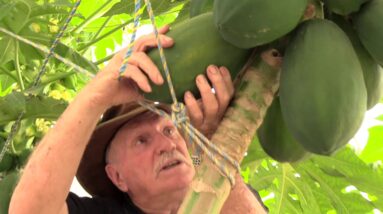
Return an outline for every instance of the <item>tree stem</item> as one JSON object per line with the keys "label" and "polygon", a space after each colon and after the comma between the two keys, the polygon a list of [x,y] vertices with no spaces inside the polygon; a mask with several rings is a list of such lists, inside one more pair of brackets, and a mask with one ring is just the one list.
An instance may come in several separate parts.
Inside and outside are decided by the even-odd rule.
{"label": "tree stem", "polygon": [[[279,78],[281,62],[281,58],[275,49],[270,49],[256,55],[256,61],[245,72],[239,83],[234,99],[231,105],[228,109],[218,129],[212,138],[212,142],[225,152],[236,161],[241,162],[248,147],[257,129],[261,125],[267,109],[270,105],[279,86]],[[218,169],[204,156],[201,166],[196,167],[197,172],[190,189],[184,201],[179,210],[179,213],[188,213],[192,214],[203,213],[219,213],[226,199],[230,193],[231,187],[228,179],[219,173]],[[233,167],[230,171],[233,174],[237,173]],[[222,158],[218,157],[221,161],[225,161]]]}

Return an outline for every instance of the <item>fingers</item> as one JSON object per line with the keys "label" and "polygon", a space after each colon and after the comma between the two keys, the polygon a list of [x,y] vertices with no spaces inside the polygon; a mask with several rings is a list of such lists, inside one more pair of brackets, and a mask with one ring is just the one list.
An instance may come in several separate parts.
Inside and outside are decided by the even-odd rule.
{"label": "fingers", "polygon": [[[135,44],[133,48],[133,51],[145,51],[151,48],[157,47],[157,40],[155,36],[156,35],[146,35],[148,36],[144,36],[137,40],[136,40]],[[174,42],[172,38],[168,36],[161,34],[159,34],[159,36],[162,47],[167,48],[173,46]]]}
{"label": "fingers", "polygon": [[170,25],[165,25],[163,26],[158,29],[158,33],[161,34],[165,34],[169,31],[170,27]]}
{"label": "fingers", "polygon": [[133,65],[137,67],[142,72],[146,74],[152,82],[158,85],[162,85],[164,81],[158,68],[157,67],[149,57],[143,52],[134,52],[128,61],[128,66],[126,71],[125,72],[130,74],[126,74],[131,77],[135,75],[139,75],[137,71],[138,70],[129,70],[129,65]]}
{"label": "fingers", "polygon": [[151,88],[148,80],[146,76],[147,75],[144,75],[140,69],[133,65],[127,65],[129,66],[128,71],[124,72],[123,75],[125,77],[132,80],[136,83],[139,88],[145,92],[151,92]]}
{"label": "fingers", "polygon": [[234,88],[232,83],[230,74],[228,70],[224,67],[219,68],[213,65],[208,67],[207,72],[209,79],[211,82],[216,93],[216,98],[218,102],[219,107],[218,112],[220,115],[223,114],[232,97],[234,92]]}
{"label": "fingers", "polygon": [[[135,41],[135,44],[133,48],[133,51],[145,51],[149,49],[150,48],[157,47],[157,40],[153,32],[152,34],[146,35],[141,37]],[[166,25],[158,29],[159,37],[162,47],[167,48],[173,46],[174,42],[172,38],[168,36],[164,35],[164,34],[168,32],[169,28],[169,25]]]}
{"label": "fingers", "polygon": [[199,102],[198,102],[190,91],[189,91],[185,93],[184,99],[186,107],[188,111],[189,119],[190,117],[190,122],[196,127],[201,127],[203,123],[204,117],[203,118],[203,113],[200,106]]}
{"label": "fingers", "polygon": [[196,80],[197,86],[200,92],[203,105],[204,121],[205,124],[209,126],[213,124],[217,119],[217,113],[219,108],[219,104],[215,95],[212,91],[211,87],[204,75],[199,75]]}

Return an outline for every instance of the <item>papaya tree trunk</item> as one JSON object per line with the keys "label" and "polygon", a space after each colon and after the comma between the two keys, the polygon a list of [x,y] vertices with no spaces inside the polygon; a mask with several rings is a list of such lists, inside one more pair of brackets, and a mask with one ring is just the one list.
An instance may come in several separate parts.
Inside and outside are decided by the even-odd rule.
{"label": "papaya tree trunk", "polygon": [[[282,60],[277,50],[273,49],[269,49],[255,54],[255,60],[243,73],[243,77],[238,79],[236,85],[236,93],[233,101],[227,111],[218,129],[212,138],[212,142],[225,152],[233,159],[240,163],[244,156],[252,139],[256,132],[257,128],[261,125],[267,109],[270,105],[279,86],[279,79],[281,62]],[[225,201],[230,193],[231,185],[228,179],[220,173],[218,169],[211,162],[208,158],[204,156],[201,165],[196,167],[196,175],[186,196],[178,212],[191,214],[204,213],[219,213]],[[238,173],[233,166],[229,172],[234,175]],[[217,157],[220,161],[224,161],[221,157]]]}

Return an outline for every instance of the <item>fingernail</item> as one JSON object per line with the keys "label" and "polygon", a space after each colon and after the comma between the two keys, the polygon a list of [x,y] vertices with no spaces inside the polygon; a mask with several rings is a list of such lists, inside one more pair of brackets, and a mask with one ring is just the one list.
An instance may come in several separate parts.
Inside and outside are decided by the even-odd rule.
{"label": "fingernail", "polygon": [[208,71],[212,74],[217,74],[218,72],[218,68],[215,66],[209,66]]}
{"label": "fingernail", "polygon": [[220,67],[220,71],[222,75],[230,75],[227,69],[225,68],[227,67]]}
{"label": "fingernail", "polygon": [[185,96],[187,99],[191,99],[193,96],[191,92],[189,91],[188,90],[185,94]]}
{"label": "fingernail", "polygon": [[159,84],[163,84],[163,80],[164,81],[161,75],[159,73],[157,76],[157,81]]}
{"label": "fingernail", "polygon": [[168,37],[164,37],[164,40],[167,42],[172,42],[174,40],[172,38]]}
{"label": "fingernail", "polygon": [[205,81],[205,79],[203,75],[198,75],[197,78],[197,83],[204,83]]}

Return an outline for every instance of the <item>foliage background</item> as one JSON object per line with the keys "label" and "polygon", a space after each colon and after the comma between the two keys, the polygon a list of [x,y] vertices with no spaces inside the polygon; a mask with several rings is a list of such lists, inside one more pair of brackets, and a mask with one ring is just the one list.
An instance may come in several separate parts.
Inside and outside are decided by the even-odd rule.
{"label": "foliage background", "polygon": [[[267,157],[255,138],[242,164],[243,176],[260,194],[272,213],[376,213],[383,209],[383,169],[382,165],[383,155],[383,115],[369,120],[374,123],[368,130],[368,139],[366,143],[350,145],[330,157],[313,155],[300,163],[288,164],[280,164]],[[0,32],[0,95],[0,151],[11,132],[11,128],[21,111],[26,111],[17,133],[13,138],[4,158],[0,163],[0,204],[6,204],[10,196],[4,194],[10,185],[6,179],[22,168],[32,149],[55,122],[67,105],[90,79],[87,75],[82,74],[55,59],[50,60],[47,71],[38,87],[33,87],[33,83],[40,69],[46,55],[32,47],[23,43],[13,37]],[[83,0],[76,14],[57,49],[57,53],[94,74],[103,66],[120,47],[126,45],[132,28],[133,0]],[[49,47],[73,5],[75,0],[0,0],[0,26],[22,37],[44,46]],[[157,26],[179,22],[194,14],[211,9],[213,0],[200,1],[196,0],[152,0]],[[149,24],[146,12],[140,24]],[[33,98],[27,98],[29,94]]]}

